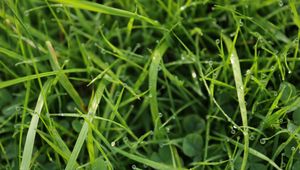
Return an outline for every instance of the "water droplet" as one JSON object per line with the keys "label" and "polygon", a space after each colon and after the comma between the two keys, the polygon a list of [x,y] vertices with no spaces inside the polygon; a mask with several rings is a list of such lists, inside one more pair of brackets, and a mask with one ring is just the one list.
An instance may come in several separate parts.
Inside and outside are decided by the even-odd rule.
{"label": "water droplet", "polygon": [[192,72],[192,76],[194,79],[197,78],[197,74],[194,72]]}
{"label": "water droplet", "polygon": [[282,168],[286,167],[286,163],[284,162],[282,162],[281,167],[284,167]]}
{"label": "water droplet", "polygon": [[271,66],[271,70],[275,70],[275,66]]}
{"label": "water droplet", "polygon": [[106,54],[106,51],[103,49],[101,49],[101,52],[102,54]]}
{"label": "water droplet", "polygon": [[213,73],[213,78],[217,78],[218,74],[217,73]]}
{"label": "water droplet", "polygon": [[252,71],[248,69],[246,72],[246,75],[251,75],[252,73]]}
{"label": "water droplet", "polygon": [[159,42],[159,40],[156,40],[155,43],[158,44]]}
{"label": "water droplet", "polygon": [[176,119],[176,115],[174,115],[170,118],[174,120]]}
{"label": "water droplet", "polygon": [[253,141],[255,138],[254,134],[251,134],[249,138],[249,139]]}
{"label": "water droplet", "polygon": [[293,72],[290,70],[289,69],[288,74],[291,74]]}
{"label": "water droplet", "polygon": [[125,88],[128,87],[127,83],[123,83],[123,85]]}
{"label": "water droplet", "polygon": [[239,88],[240,90],[244,90],[243,86],[240,86]]}
{"label": "water droplet", "polygon": [[217,39],[215,41],[217,45],[221,42],[219,41],[221,40]]}
{"label": "water droplet", "polygon": [[160,111],[160,113],[158,113],[158,115],[160,118],[164,116],[163,115]]}
{"label": "water droplet", "polygon": [[166,127],[166,132],[169,133],[170,133],[170,128],[168,127]]}
{"label": "water droplet", "polygon": [[235,134],[237,132],[233,129],[231,129],[231,134]]}
{"label": "water droplet", "polygon": [[59,114],[60,116],[64,116],[64,114],[62,113]]}
{"label": "water droplet", "polygon": [[114,140],[112,143],[111,141],[111,145],[113,148],[116,144]]}
{"label": "water droplet", "polygon": [[279,94],[276,92],[277,91],[273,92],[273,96],[275,96],[275,97]]}
{"label": "water droplet", "polygon": [[181,54],[181,60],[186,60],[186,58],[184,54]]}
{"label": "water droplet", "polygon": [[128,137],[124,136],[126,137],[123,137],[123,140],[125,143],[128,142]]}
{"label": "water droplet", "polygon": [[59,13],[60,13],[60,8],[56,8],[56,12]]}
{"label": "water droplet", "polygon": [[137,168],[135,164],[134,164],[131,166],[133,170],[136,170]]}
{"label": "water droplet", "polygon": [[291,150],[294,151],[297,149],[295,147],[291,147]]}
{"label": "water droplet", "polygon": [[238,129],[237,128],[234,124],[233,127],[234,129]]}
{"label": "water droplet", "polygon": [[235,32],[234,32],[230,34],[230,37],[234,37],[235,36]]}
{"label": "water droplet", "polygon": [[211,68],[213,65],[213,61],[211,60],[209,60],[208,63]]}
{"label": "water droplet", "polygon": [[239,24],[242,28],[243,24],[242,19],[239,20]]}
{"label": "water droplet", "polygon": [[186,6],[181,6],[180,9],[182,11],[186,9]]}
{"label": "water droplet", "polygon": [[298,44],[299,40],[298,38],[295,38],[293,41],[294,44]]}
{"label": "water droplet", "polygon": [[261,137],[260,142],[263,146],[266,142],[267,141],[263,138],[262,139]]}
{"label": "water droplet", "polygon": [[284,4],[282,0],[279,0],[278,4],[281,8]]}

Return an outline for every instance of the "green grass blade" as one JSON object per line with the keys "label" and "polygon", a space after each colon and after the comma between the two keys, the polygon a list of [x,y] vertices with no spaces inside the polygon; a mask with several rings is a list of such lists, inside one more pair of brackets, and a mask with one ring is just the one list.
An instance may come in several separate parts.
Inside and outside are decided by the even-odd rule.
{"label": "green grass blade", "polygon": [[223,38],[228,50],[230,59],[232,66],[237,93],[240,110],[241,114],[243,127],[244,143],[244,151],[243,160],[242,164],[241,169],[244,170],[246,169],[247,159],[248,159],[249,139],[248,126],[247,111],[244,96],[245,96],[244,87],[243,83],[242,78],[241,70],[238,56],[235,48],[235,44],[239,29],[239,27],[238,27],[235,38],[233,43],[226,35],[223,35]]}
{"label": "green grass blade", "polygon": [[[74,169],[75,164],[79,153],[87,136],[88,130],[89,130],[89,126],[88,122],[85,121],[83,125],[77,140],[68,163],[67,162],[66,170],[70,170]],[[97,109],[100,102],[106,85],[104,81],[106,80],[102,80],[99,84],[96,91],[94,96],[91,100],[91,102],[88,109],[88,117],[87,121],[93,122],[92,121]]]}
{"label": "green grass blade", "polygon": [[87,10],[102,13],[106,14],[119,16],[128,18],[132,18],[146,22],[156,26],[160,25],[158,23],[158,22],[151,19],[147,17],[136,14],[128,11],[115,8],[92,2],[75,0],[51,0],[51,1],[63,4],[68,5],[74,8],[84,9]]}
{"label": "green grass blade", "polygon": [[165,40],[158,44],[158,45],[155,49],[152,54],[152,61],[149,70],[149,93],[150,107],[151,111],[152,119],[155,129],[154,131],[155,135],[158,135],[158,127],[160,127],[161,123],[159,115],[158,103],[157,98],[157,89],[158,73],[159,65],[161,61],[162,57],[166,51],[168,47],[168,45],[166,41]]}
{"label": "green grass blade", "polygon": [[26,170],[30,169],[30,165],[32,156],[33,149],[35,137],[40,115],[45,101],[45,95],[51,86],[52,80],[48,80],[44,85],[43,88],[40,93],[35,109],[34,114],[31,120],[24,147],[20,169],[22,170]]}
{"label": "green grass blade", "polygon": [[50,76],[57,75],[62,72],[63,73],[75,73],[86,72],[89,70],[87,69],[69,69],[67,70],[57,71],[53,71],[47,72],[31,75],[10,80],[5,81],[1,81],[0,84],[0,89],[15,85],[21,83],[32,80],[44,77],[48,77]]}
{"label": "green grass blade", "polygon": [[[176,170],[176,168],[169,166],[165,164],[156,162],[139,156],[126,152],[118,148],[114,147],[113,150],[122,155],[128,158],[141,163],[146,165],[155,169],[164,170]],[[181,170],[187,170],[184,168],[178,168]]]}
{"label": "green grass blade", "polygon": [[85,110],[85,105],[82,99],[78,93],[75,89],[71,82],[69,80],[67,76],[63,73],[61,71],[60,65],[59,65],[56,53],[50,41],[46,41],[46,44],[51,55],[50,61],[51,63],[52,69],[55,71],[59,71],[58,73],[59,81],[60,83],[72,98],[78,107],[83,111]]}

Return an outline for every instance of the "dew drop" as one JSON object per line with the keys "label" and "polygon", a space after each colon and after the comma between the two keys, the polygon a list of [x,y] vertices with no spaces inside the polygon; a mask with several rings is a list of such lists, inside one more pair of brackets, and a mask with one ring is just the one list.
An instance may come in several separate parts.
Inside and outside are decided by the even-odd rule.
{"label": "dew drop", "polygon": [[160,118],[164,116],[163,115],[160,111],[160,113],[158,113],[158,115]]}
{"label": "dew drop", "polygon": [[217,45],[221,42],[219,41],[221,40],[217,39],[215,41]]}
{"label": "dew drop", "polygon": [[255,138],[255,137],[252,133],[249,138],[249,139],[253,141]]}
{"label": "dew drop", "polygon": [[186,6],[181,6],[180,9],[182,11],[186,9]]}
{"label": "dew drop", "polygon": [[291,150],[294,151],[297,149],[295,147],[291,147]]}
{"label": "dew drop", "polygon": [[288,74],[291,74],[293,72],[290,70],[289,69]]}
{"label": "dew drop", "polygon": [[299,39],[297,38],[293,40],[293,43],[296,44],[298,43]]}
{"label": "dew drop", "polygon": [[101,52],[102,54],[106,54],[106,51],[103,49],[101,49]]}
{"label": "dew drop", "polygon": [[239,24],[242,28],[243,24],[242,19],[239,20]]}
{"label": "dew drop", "polygon": [[195,72],[192,72],[192,76],[194,79],[198,77],[197,76]]}
{"label": "dew drop", "polygon": [[246,72],[246,75],[251,75],[252,73],[252,71],[248,69]]}
{"label": "dew drop", "polygon": [[213,61],[211,60],[209,61],[208,62],[209,66],[212,67],[213,65]]}
{"label": "dew drop", "polygon": [[234,124],[233,127],[234,129],[238,129],[237,128]]}
{"label": "dew drop", "polygon": [[112,143],[111,141],[111,145],[113,148],[116,144],[114,140]]}
{"label": "dew drop", "polygon": [[260,139],[260,144],[264,145],[266,142],[267,141],[263,138]]}
{"label": "dew drop", "polygon": [[235,36],[235,32],[234,32],[230,34],[230,37],[234,37]]}
{"label": "dew drop", "polygon": [[282,0],[279,0],[278,5],[281,7],[284,5]]}
{"label": "dew drop", "polygon": [[155,43],[158,44],[159,42],[159,40],[156,40]]}
{"label": "dew drop", "polygon": [[231,134],[235,134],[237,132],[233,129],[231,129]]}
{"label": "dew drop", "polygon": [[128,138],[127,137],[123,137],[123,140],[125,143],[128,142]]}
{"label": "dew drop", "polygon": [[213,78],[217,78],[218,74],[217,73],[213,73]]}
{"label": "dew drop", "polygon": [[152,98],[153,97],[152,94],[149,94],[149,98]]}
{"label": "dew drop", "polygon": [[275,97],[279,94],[276,92],[277,91],[273,92],[273,96]]}
{"label": "dew drop", "polygon": [[131,166],[133,170],[136,170],[137,168],[135,164],[134,164]]}

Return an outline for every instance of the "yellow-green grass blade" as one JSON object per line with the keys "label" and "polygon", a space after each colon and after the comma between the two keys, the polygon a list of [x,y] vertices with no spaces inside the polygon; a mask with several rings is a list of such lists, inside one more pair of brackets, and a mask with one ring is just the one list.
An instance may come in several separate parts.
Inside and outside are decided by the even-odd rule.
{"label": "yellow-green grass blade", "polygon": [[78,68],[80,69],[71,69],[59,71],[53,71],[41,73],[26,76],[10,80],[0,82],[0,89],[15,85],[21,83],[32,80],[44,77],[47,77],[60,74],[61,73],[73,73],[86,72],[89,70],[87,69],[82,69]]}
{"label": "yellow-green grass blade", "polygon": [[120,16],[121,17],[132,18],[149,23],[153,25],[158,26],[159,24],[158,22],[151,19],[147,17],[134,13],[124,10],[111,7],[93,2],[76,0],[51,0],[51,1],[59,3],[66,5],[69,5],[70,7],[82,9],[100,13],[104,13],[104,14]]}
{"label": "yellow-green grass blade", "polygon": [[92,99],[88,109],[88,118],[84,123],[82,127],[76,142],[70,158],[68,164],[67,162],[66,170],[71,170],[75,168],[75,166],[76,160],[82,147],[85,140],[86,139],[89,128],[89,123],[86,121],[88,121],[91,123],[96,112],[99,104],[101,100],[103,93],[104,90],[106,85],[105,80],[101,80],[99,84],[96,91],[94,96]]}
{"label": "yellow-green grass blade", "polygon": [[223,35],[223,38],[226,45],[232,66],[234,76],[235,84],[237,91],[238,100],[241,114],[243,127],[244,143],[244,151],[243,160],[241,168],[242,170],[246,169],[247,159],[248,159],[249,145],[248,123],[247,115],[247,111],[244,97],[245,95],[244,88],[239,60],[235,47],[235,43],[238,35],[239,27],[238,28],[236,32],[236,35],[233,42],[225,35]]}
{"label": "yellow-green grass blade", "polygon": [[26,170],[30,169],[30,166],[32,155],[36,131],[38,125],[39,119],[43,106],[44,105],[46,96],[45,96],[51,85],[52,81],[50,78],[44,85],[40,93],[35,109],[34,114],[31,120],[24,147],[20,169],[22,170]]}

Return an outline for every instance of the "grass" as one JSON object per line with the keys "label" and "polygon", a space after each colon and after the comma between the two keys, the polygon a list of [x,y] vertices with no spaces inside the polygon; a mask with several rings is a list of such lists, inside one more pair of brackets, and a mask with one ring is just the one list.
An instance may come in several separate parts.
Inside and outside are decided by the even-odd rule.
{"label": "grass", "polygon": [[258,169],[295,170],[300,168],[300,121],[299,74],[300,2],[296,0],[243,0],[239,1],[211,0],[158,0],[154,1],[128,0],[111,1],[83,0],[29,0],[25,1],[3,0],[0,4],[0,162],[0,169],[133,169],[192,170],[209,169],[251,170]]}

